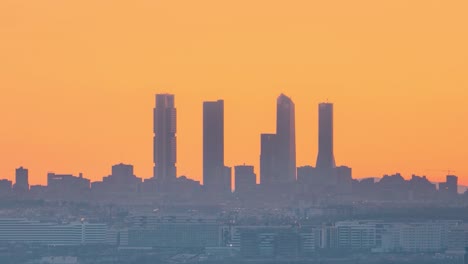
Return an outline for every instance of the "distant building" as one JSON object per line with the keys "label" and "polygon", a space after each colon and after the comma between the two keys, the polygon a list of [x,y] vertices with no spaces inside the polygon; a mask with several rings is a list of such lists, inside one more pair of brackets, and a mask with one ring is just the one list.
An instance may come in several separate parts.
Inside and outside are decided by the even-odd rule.
{"label": "distant building", "polygon": [[448,231],[447,242],[447,253],[460,255],[464,255],[465,254],[465,250],[468,246],[468,224],[466,223],[457,223],[457,224],[450,227]]}
{"label": "distant building", "polygon": [[143,193],[152,193],[156,192],[159,193],[163,193],[167,197],[182,199],[190,200],[194,198],[194,195],[199,195],[202,190],[202,186],[199,181],[197,181],[190,179],[185,176],[180,176],[171,182],[167,182],[162,185],[157,182],[154,178],[146,179],[142,182],[140,191]]}
{"label": "distant building", "polygon": [[222,225],[215,219],[184,215],[165,216],[145,215],[131,217],[130,224],[131,226],[128,231],[128,245],[132,247],[175,248],[173,249],[181,248],[188,249],[186,248],[202,249],[208,247],[219,247],[222,242]]}
{"label": "distant building", "polygon": [[28,192],[29,190],[28,170],[22,167],[16,169],[14,191],[20,193]]}
{"label": "distant building", "polygon": [[317,246],[318,244],[318,248],[330,250],[332,249],[336,249],[339,247],[338,232],[338,228],[332,224],[325,224],[321,226],[319,230],[318,241]]}
{"label": "distant building", "polygon": [[322,194],[326,193],[329,194],[331,193],[337,195],[351,195],[353,187],[352,170],[351,168],[344,166],[337,167],[333,168],[315,168],[311,166],[303,166],[297,168],[299,188],[302,192],[310,192],[312,191],[316,193],[321,192]]}
{"label": "distant building", "polygon": [[282,93],[277,99],[276,134],[261,134],[260,178],[260,184],[263,186],[279,185],[287,183],[290,184],[296,182],[296,148],[295,125],[295,106],[292,100]]}
{"label": "distant building", "polygon": [[276,151],[277,146],[276,141],[276,134],[261,134],[261,143],[260,166],[260,183],[263,185],[267,185],[272,183],[278,180],[279,176],[275,166],[277,158]]}
{"label": "distant building", "polygon": [[174,99],[174,95],[170,94],[156,94],[156,106],[154,109],[154,156],[154,177],[162,182],[165,182],[175,180],[176,176],[176,153],[177,149],[176,140],[176,111]]}
{"label": "distant building", "polygon": [[449,227],[457,223],[453,221],[435,221],[433,222],[424,222],[404,224],[400,225],[400,247],[406,252],[440,252],[447,247],[447,235]]}
{"label": "distant building", "polygon": [[129,165],[120,163],[112,166],[112,174],[108,176],[104,177],[102,182],[93,182],[92,185],[93,191],[100,193],[100,192],[125,193],[138,192],[140,186],[142,182],[142,179],[135,176],[134,173],[134,169],[133,165]]}
{"label": "distant building", "polygon": [[377,189],[377,194],[379,199],[388,200],[408,200],[409,196],[409,186],[403,177],[400,173],[397,173],[393,175],[386,175],[375,185]]}
{"label": "distant building", "polygon": [[409,180],[410,199],[413,200],[421,200],[425,201],[434,199],[435,198],[437,189],[435,184],[431,183],[426,177],[427,176],[422,176],[412,175],[412,177],[410,181]]}
{"label": "distant building", "polygon": [[333,149],[333,104],[329,103],[320,103],[319,106],[319,147],[316,168],[322,169],[326,169],[335,168],[336,166]]}
{"label": "distant building", "polygon": [[338,247],[344,249],[363,250],[365,249],[369,251],[382,243],[380,242],[383,225],[381,223],[374,221],[343,221],[341,222],[337,222],[336,226],[338,234]]}
{"label": "distant building", "polygon": [[442,183],[439,184],[439,192],[441,193],[442,197],[442,198],[451,199],[455,198],[458,194],[458,177],[454,175],[447,175],[446,178],[446,182]]}
{"label": "distant building", "polygon": [[70,174],[62,174],[48,173],[47,178],[47,192],[55,194],[60,194],[64,196],[75,195],[84,196],[90,189],[90,180],[82,177],[84,176],[80,172],[80,176],[74,176]]}
{"label": "distant building", "polygon": [[313,253],[315,250],[317,240],[314,230],[296,228],[289,226],[237,226],[232,228],[231,233],[231,246],[238,249],[242,258],[273,258],[277,257],[294,258],[298,257],[302,255],[307,255]]}
{"label": "distant building", "polygon": [[316,167],[306,166],[298,168],[298,181],[302,184],[299,188],[303,191],[320,191],[324,194],[350,195],[352,192],[353,183],[352,176],[352,169],[348,167],[344,166],[337,167],[335,162],[333,136],[333,104],[329,103],[320,103],[318,107],[319,112],[318,145],[318,154],[316,163]]}
{"label": "distant building", "polygon": [[236,166],[235,169],[235,192],[239,194],[241,194],[250,193],[254,191],[256,186],[256,175],[254,172],[254,168],[255,167],[251,166],[241,165],[243,166]]}
{"label": "distant building", "polygon": [[276,168],[279,178],[279,182],[296,182],[296,150],[295,115],[295,106],[292,100],[282,93],[277,100],[277,118],[276,141],[277,146],[276,151]]}
{"label": "distant building", "polygon": [[0,195],[9,194],[11,192],[12,188],[12,182],[6,179],[1,179],[0,182]]}
{"label": "distant building", "polygon": [[45,245],[73,245],[75,246],[93,244],[106,244],[107,228],[107,224],[96,224],[76,222],[77,223],[61,224],[35,221],[31,221],[24,219],[0,219],[0,243],[21,243]]}
{"label": "distant building", "polygon": [[211,192],[220,191],[215,189],[220,188],[220,178],[225,177],[224,164],[224,100],[220,100],[216,101],[203,103],[203,182],[205,189]]}
{"label": "distant building", "polygon": [[382,228],[378,234],[381,241],[376,245],[375,252],[397,252],[420,253],[427,253],[442,252],[450,247],[450,230],[459,225],[459,221],[444,220],[440,221],[403,222],[383,222],[379,224]]}

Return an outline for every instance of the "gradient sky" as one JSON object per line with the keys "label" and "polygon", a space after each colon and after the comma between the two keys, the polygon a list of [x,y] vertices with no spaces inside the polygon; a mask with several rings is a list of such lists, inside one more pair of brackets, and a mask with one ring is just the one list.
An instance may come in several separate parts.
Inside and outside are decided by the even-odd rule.
{"label": "gradient sky", "polygon": [[226,0],[134,0],[86,0],[74,1],[52,0],[0,0],[0,177],[14,179],[14,168],[22,165],[29,168],[31,183],[45,183],[47,171],[78,174],[96,180],[109,174],[111,165],[121,162],[134,164],[137,176],[148,178],[152,173],[152,115],[155,93],[175,93],[178,112],[178,174],[201,180],[202,168],[202,100],[225,99],[225,165],[254,164],[258,173],[260,133],[275,131],[276,97],[283,91],[296,103],[297,165],[315,164],[317,149],[317,104],[328,99],[335,104],[335,155],[337,163],[352,166],[354,177],[381,176],[387,173],[401,172],[408,178],[412,173],[429,176],[433,180],[441,180],[450,168],[468,185],[468,1],[464,0]]}

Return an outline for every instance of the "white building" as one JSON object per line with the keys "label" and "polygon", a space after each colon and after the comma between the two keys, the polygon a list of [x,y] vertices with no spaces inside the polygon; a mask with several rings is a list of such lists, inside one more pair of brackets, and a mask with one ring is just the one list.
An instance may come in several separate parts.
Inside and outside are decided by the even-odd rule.
{"label": "white building", "polygon": [[465,254],[465,250],[468,246],[468,224],[466,223],[460,223],[458,224],[450,227],[449,232],[448,230],[447,245],[447,253],[450,254],[454,254],[461,255]]}
{"label": "white building", "polygon": [[440,252],[445,250],[448,246],[449,230],[458,225],[459,221],[428,221],[426,222],[400,223],[388,223],[386,224],[382,234],[382,244],[374,251],[389,252],[410,252],[414,253],[423,252]]}
{"label": "white building", "polygon": [[382,233],[383,226],[382,222],[378,221],[347,221],[337,222],[335,226],[336,226],[338,233],[338,244],[339,248],[356,249],[371,249],[381,244],[381,238],[380,234]]}
{"label": "white building", "polygon": [[96,244],[105,244],[106,240],[107,226],[106,224],[95,224],[78,222],[65,224],[49,223],[19,219],[0,219],[0,242],[9,243],[28,243],[35,244],[58,245],[73,245]]}

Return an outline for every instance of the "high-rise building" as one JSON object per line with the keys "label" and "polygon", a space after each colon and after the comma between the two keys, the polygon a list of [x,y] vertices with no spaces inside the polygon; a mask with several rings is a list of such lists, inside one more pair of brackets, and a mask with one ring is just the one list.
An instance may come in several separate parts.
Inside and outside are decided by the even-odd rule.
{"label": "high-rise building", "polygon": [[219,100],[217,101],[203,102],[203,185],[209,190],[213,190],[220,187],[218,183],[222,182],[222,178],[224,175],[224,100]]}
{"label": "high-rise building", "polygon": [[254,191],[256,186],[256,175],[254,172],[254,167],[252,166],[242,165],[240,166],[235,166],[235,189],[236,193],[245,193]]}
{"label": "high-rise building", "polygon": [[22,167],[16,169],[15,178],[15,183],[14,188],[15,192],[25,192],[29,191],[28,171],[28,170]]}
{"label": "high-rise building", "polygon": [[277,169],[280,182],[294,182],[296,179],[296,149],[295,126],[295,106],[292,100],[282,93],[277,100],[277,129],[276,133],[277,141],[277,152],[276,169]]}
{"label": "high-rise building", "polygon": [[154,172],[154,178],[163,182],[174,180],[176,177],[176,111],[174,99],[174,95],[170,94],[156,94],[156,106],[154,109]]}
{"label": "high-rise building", "polygon": [[291,99],[282,93],[277,100],[277,115],[276,134],[261,134],[261,141],[260,174],[260,181],[262,185],[267,184],[273,184],[290,183],[296,181],[296,152],[295,129],[295,106]]}
{"label": "high-rise building", "polygon": [[278,180],[276,168],[276,150],[277,146],[276,141],[276,134],[261,134],[261,143],[260,166],[260,183],[263,185],[272,183]]}
{"label": "high-rise building", "polygon": [[336,167],[336,165],[333,150],[333,104],[329,103],[320,103],[319,106],[319,147],[316,168],[321,169],[331,169]]}

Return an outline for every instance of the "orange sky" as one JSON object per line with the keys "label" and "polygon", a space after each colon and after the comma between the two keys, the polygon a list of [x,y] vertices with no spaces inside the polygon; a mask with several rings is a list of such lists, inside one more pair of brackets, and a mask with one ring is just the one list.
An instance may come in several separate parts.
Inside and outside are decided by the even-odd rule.
{"label": "orange sky", "polygon": [[31,183],[45,183],[47,171],[78,174],[96,180],[110,173],[110,165],[121,162],[134,164],[138,176],[146,178],[152,174],[152,111],[155,93],[175,93],[178,112],[178,173],[200,180],[202,172],[202,100],[225,99],[226,165],[254,164],[258,173],[260,132],[275,132],[276,97],[282,92],[292,97],[296,105],[297,165],[315,164],[317,148],[317,103],[327,99],[335,103],[335,155],[337,163],[352,166],[355,177],[376,176],[399,171],[408,177],[414,172],[440,181],[450,168],[468,185],[468,1],[464,0],[234,0],[134,0],[86,0],[74,1],[52,0],[0,0],[0,177],[14,179],[14,168],[22,165],[30,168]]}

